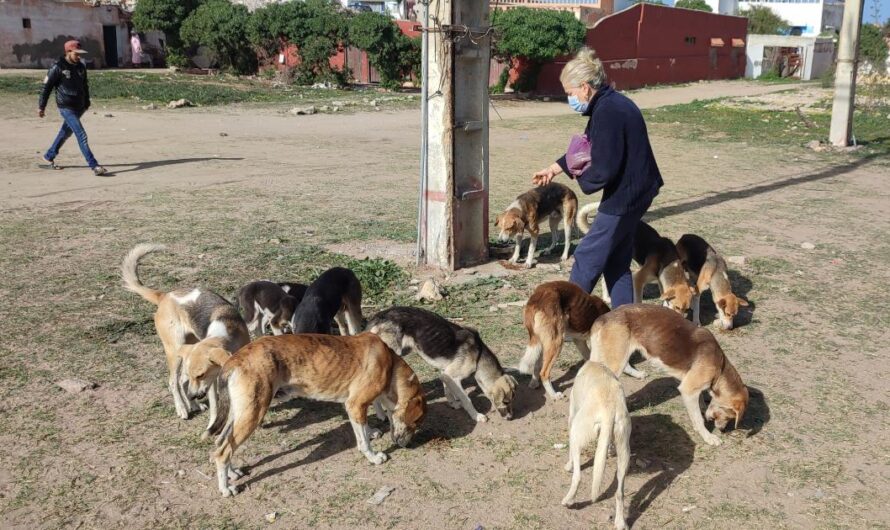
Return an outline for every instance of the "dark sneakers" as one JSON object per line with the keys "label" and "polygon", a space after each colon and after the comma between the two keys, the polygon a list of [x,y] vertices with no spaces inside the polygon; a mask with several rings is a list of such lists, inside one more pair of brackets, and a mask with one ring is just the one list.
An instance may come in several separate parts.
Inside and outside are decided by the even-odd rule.
{"label": "dark sneakers", "polygon": [[100,166],[95,166],[97,167],[92,168],[93,171],[96,176],[102,176],[107,174],[108,172],[104,167]]}
{"label": "dark sneakers", "polygon": [[45,155],[41,155],[41,160],[49,164],[50,168],[54,170],[59,170],[63,169],[63,167],[57,164],[54,160],[46,158],[46,156]]}

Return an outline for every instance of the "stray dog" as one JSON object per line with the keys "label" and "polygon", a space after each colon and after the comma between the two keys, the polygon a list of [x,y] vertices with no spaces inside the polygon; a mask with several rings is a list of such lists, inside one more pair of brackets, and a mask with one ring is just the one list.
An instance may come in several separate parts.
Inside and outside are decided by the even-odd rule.
{"label": "stray dog", "polygon": [[519,260],[521,243],[526,230],[530,234],[530,243],[525,264],[530,269],[534,263],[536,245],[539,234],[539,225],[545,218],[549,220],[551,235],[551,245],[543,252],[548,255],[556,246],[559,238],[557,231],[560,219],[564,222],[565,244],[561,259],[563,261],[568,259],[573,225],[578,206],[577,196],[569,187],[558,183],[551,183],[545,186],[536,187],[522,194],[501,214],[496,217],[495,225],[500,229],[499,241],[506,242],[513,238],[516,242],[514,252],[509,261],[514,264]]}
{"label": "stray dog", "polygon": [[[169,374],[168,386],[173,397],[177,415],[183,419],[188,419],[191,412],[202,410],[198,402],[189,397],[185,384],[186,380],[182,373],[183,351],[183,345],[199,343],[209,338],[219,339],[215,343],[228,352],[234,352],[250,340],[248,329],[238,311],[226,300],[217,294],[200,288],[190,289],[178,289],[167,293],[145,287],[138,278],[137,269],[140,260],[145,254],[165,249],[161,245],[140,244],[133,248],[124,259],[122,266],[122,276],[124,288],[137,294],[157,306],[154,318],[157,333],[164,347]],[[216,400],[216,389],[209,393],[211,418],[209,426],[215,422]]]}
{"label": "stray dog", "polygon": [[[676,247],[670,239],[660,236],[658,232],[645,222],[640,221],[635,232],[634,241],[633,259],[640,265],[640,269],[633,274],[634,303],[641,303],[643,287],[650,282],[657,282],[661,292],[661,299],[664,305],[685,316],[692,305],[693,298],[697,293],[694,287],[690,285],[690,280],[678,254]],[[605,300],[611,304],[604,278],[601,279],[601,286]]]}
{"label": "stray dog", "polygon": [[720,439],[706,429],[699,405],[699,395],[706,389],[712,397],[704,418],[714,421],[716,427],[722,431],[733,418],[738,429],[748,404],[749,392],[735,368],[726,357],[713,335],[706,329],[699,327],[669,309],[653,305],[635,304],[619,307],[597,320],[592,327],[590,338],[591,360],[604,363],[616,375],[620,374],[633,351],[640,351],[643,356],[662,368],[670,375],[680,380],[679,390],[694,428],[709,445],[720,445]]}
{"label": "stray dog", "polygon": [[684,234],[676,244],[677,252],[696,283],[696,292],[693,302],[693,321],[696,325],[700,325],[700,298],[703,291],[710,289],[719,314],[719,322],[725,330],[732,330],[734,323],[734,318],[738,314],[740,306],[748,306],[748,302],[733,294],[725,260],[702,238],[693,234]]}
{"label": "stray dog", "polygon": [[[547,397],[554,399],[563,399],[563,393],[555,391],[550,380],[551,369],[566,339],[571,340],[585,360],[589,358],[588,339],[591,327],[596,319],[609,311],[608,306],[598,297],[586,293],[575,284],[565,281],[554,281],[540,284],[532,294],[526,304],[524,312],[524,323],[529,335],[528,345],[518,368],[521,373],[533,375],[529,386],[536,389],[543,382]],[[627,364],[625,372],[635,377],[642,378],[646,375]]]}
{"label": "stray dog", "polygon": [[451,407],[456,409],[462,406],[474,421],[483,422],[487,420],[486,416],[476,410],[460,382],[473,374],[479,387],[503,418],[512,419],[512,404],[517,380],[505,373],[497,358],[484,343],[476,330],[459,326],[434,313],[423,309],[410,307],[393,307],[374,315],[366,328],[376,334],[396,353],[403,356],[415,351],[428,363],[439,370],[444,389],[444,393]]}
{"label": "stray dog", "polygon": [[279,284],[268,281],[254,281],[243,286],[239,291],[237,299],[238,307],[243,308],[245,320],[249,329],[255,337],[264,336],[267,323],[271,329],[274,336],[283,334],[290,325],[294,313],[301,300],[306,289],[306,285],[286,283],[287,291]]}
{"label": "stray dog", "polygon": [[417,377],[405,361],[397,355],[378,337],[370,333],[343,337],[312,334],[262,337],[242,348],[226,361],[222,376],[227,382],[229,410],[225,426],[217,439],[214,459],[216,464],[219,490],[224,497],[237,493],[236,487],[229,484],[229,478],[236,478],[241,474],[231,468],[232,454],[258,427],[267,411],[274,395],[280,389],[305,398],[344,403],[357,443],[357,448],[374,465],[387,461],[386,453],[373,451],[370,442],[374,436],[367,424],[368,406],[375,402],[385,410],[390,423],[392,440],[401,447],[407,446],[425,415],[426,407],[423,391]]}
{"label": "stray dog", "polygon": [[600,363],[587,361],[579,371],[570,395],[569,416],[569,459],[565,466],[565,471],[573,471],[571,486],[561,503],[567,507],[572,504],[581,479],[581,453],[583,448],[593,440],[597,439],[593,468],[593,478],[591,488],[591,501],[595,502],[599,496],[611,436],[614,434],[614,444],[617,456],[617,475],[615,527],[620,530],[627,528],[624,516],[624,480],[629,464],[631,423],[622,388],[616,376],[605,366]]}
{"label": "stray dog", "polygon": [[330,334],[332,318],[336,321],[341,335],[355,335],[361,330],[362,324],[361,299],[362,295],[360,282],[351,270],[335,266],[321,274],[306,290],[302,300],[293,315],[291,325],[292,333],[315,333]]}
{"label": "stray dog", "polygon": [[206,396],[208,400],[209,410],[209,423],[201,438],[205,440],[220,431],[226,418],[218,413],[219,404],[219,377],[222,367],[231,355],[225,348],[226,339],[219,337],[208,337],[195,344],[185,344],[179,349],[182,360],[178,367],[177,380],[182,381],[188,398],[194,400],[202,399]]}
{"label": "stray dog", "polygon": [[308,286],[304,284],[291,282],[279,282],[278,284],[284,292],[301,300],[304,296]]}

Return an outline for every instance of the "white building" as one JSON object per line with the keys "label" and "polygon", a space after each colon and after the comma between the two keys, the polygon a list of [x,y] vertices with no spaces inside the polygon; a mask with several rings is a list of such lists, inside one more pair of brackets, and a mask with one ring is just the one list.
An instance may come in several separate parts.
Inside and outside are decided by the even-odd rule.
{"label": "white building", "polygon": [[824,32],[834,32],[839,30],[843,16],[844,2],[839,0],[706,0],[713,10],[717,13],[734,15],[753,6],[764,6],[769,8],[789,23],[793,34],[808,36],[816,36]]}
{"label": "white building", "polygon": [[835,47],[832,37],[809,37],[778,35],[767,35],[749,34],[746,49],[747,61],[745,77],[756,79],[765,73],[774,69],[778,61],[790,67],[790,76],[805,80],[817,79],[833,67]]}

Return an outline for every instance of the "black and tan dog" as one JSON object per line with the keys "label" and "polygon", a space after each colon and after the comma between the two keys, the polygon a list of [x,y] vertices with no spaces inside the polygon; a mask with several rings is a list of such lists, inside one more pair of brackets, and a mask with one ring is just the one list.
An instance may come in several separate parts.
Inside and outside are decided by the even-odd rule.
{"label": "black and tan dog", "polygon": [[310,284],[292,317],[291,326],[293,333],[317,333],[330,334],[332,318],[337,323],[341,335],[356,335],[362,328],[362,317],[361,306],[362,292],[359,280],[351,270],[340,267],[335,267],[326,271]]}
{"label": "black and tan dog", "polygon": [[733,419],[738,428],[748,404],[749,392],[735,368],[727,358],[713,335],[707,330],[696,325],[670,309],[653,305],[635,304],[622,306],[604,315],[594,323],[590,333],[590,360],[603,363],[617,376],[624,370],[632,353],[638,351],[655,365],[661,367],[670,375],[680,380],[679,390],[694,428],[709,445],[720,445],[720,439],[706,429],[699,405],[699,395],[706,390],[713,397],[704,416],[721,430]]}
{"label": "black and tan dog", "polygon": [[551,235],[551,244],[543,253],[548,254],[556,247],[559,237],[557,231],[560,220],[564,222],[565,244],[561,259],[563,261],[567,260],[571,243],[572,229],[578,207],[577,195],[566,186],[558,183],[551,183],[545,186],[533,188],[522,194],[501,214],[496,217],[495,225],[500,229],[499,238],[503,243],[515,238],[516,245],[510,262],[515,263],[519,260],[521,243],[526,230],[531,237],[525,264],[529,268],[534,265],[536,246],[539,233],[539,226],[545,219],[549,220]]}
{"label": "black and tan dog", "polygon": [[261,280],[248,283],[239,290],[237,298],[238,306],[242,310],[249,329],[255,337],[264,336],[267,323],[274,335],[279,335],[284,333],[290,325],[295,311],[305,293],[307,286],[301,284],[291,283],[278,284],[268,281]]}
{"label": "black and tan dog", "polygon": [[[633,260],[640,264],[640,269],[633,274],[634,303],[641,303],[644,285],[657,281],[661,292],[661,299],[664,305],[685,316],[692,306],[693,298],[696,294],[695,286],[690,285],[690,279],[684,267],[674,244],[669,238],[663,237],[647,223],[639,221],[634,238]],[[605,301],[611,304],[604,278],[601,279],[601,286]]]}
{"label": "black and tan dog", "polygon": [[217,447],[213,456],[216,464],[219,490],[226,497],[238,492],[228,480],[241,475],[231,467],[232,454],[258,427],[266,413],[276,392],[283,389],[292,395],[318,400],[344,403],[357,443],[358,450],[373,464],[382,464],[387,458],[385,453],[372,451],[371,444],[373,434],[367,424],[368,407],[373,404],[381,406],[389,417],[392,440],[401,447],[407,446],[425,415],[426,405],[420,382],[407,363],[374,334],[364,333],[354,336],[336,336],[312,334],[269,336],[260,338],[241,349],[225,362],[222,377],[227,383],[229,409],[226,424],[216,442]]}
{"label": "black and tan dog", "polygon": [[[186,381],[182,364],[185,356],[192,348],[182,349],[186,345],[193,345],[209,339],[217,339],[213,342],[228,352],[233,352],[249,342],[250,338],[246,325],[235,307],[216,293],[199,288],[189,289],[179,289],[169,292],[163,292],[144,286],[139,279],[137,269],[140,259],[147,254],[164,249],[161,245],[141,244],[133,248],[124,259],[122,266],[122,276],[124,288],[137,294],[157,306],[154,318],[156,330],[164,348],[169,373],[168,386],[173,397],[177,415],[183,419],[188,419],[190,413],[201,410],[199,403],[189,395],[185,387]],[[210,425],[214,424],[216,407],[215,387],[208,394],[211,416]]]}
{"label": "black and tan dog", "polygon": [[[567,339],[572,341],[584,359],[589,359],[588,340],[591,327],[596,319],[610,310],[600,298],[586,293],[575,284],[565,281],[545,282],[538,286],[527,301],[524,312],[524,323],[529,335],[528,345],[518,368],[520,372],[531,375],[530,388],[536,388],[543,382],[547,396],[552,399],[561,399],[564,393],[555,391],[550,380],[550,373],[555,361]],[[638,377],[646,375],[628,366],[628,373]]]}
{"label": "black and tan dog", "polygon": [[424,309],[411,307],[392,307],[373,316],[366,327],[369,331],[378,335],[393,351],[403,356],[415,352],[428,363],[439,370],[444,389],[444,393],[451,407],[456,409],[462,407],[475,422],[487,421],[486,415],[477,411],[462,386],[461,381],[473,375],[479,387],[502,417],[510,420],[513,414],[512,405],[516,384],[515,378],[505,373],[498,359],[485,344],[476,330],[462,327]]}
{"label": "black and tan dog", "polygon": [[696,292],[692,302],[693,321],[696,325],[700,325],[700,298],[703,291],[710,289],[718,311],[719,323],[726,331],[733,328],[735,316],[739,313],[739,306],[748,306],[748,302],[734,294],[729,280],[727,264],[721,255],[702,238],[693,234],[684,234],[677,243],[676,248],[680,257],[696,285]]}

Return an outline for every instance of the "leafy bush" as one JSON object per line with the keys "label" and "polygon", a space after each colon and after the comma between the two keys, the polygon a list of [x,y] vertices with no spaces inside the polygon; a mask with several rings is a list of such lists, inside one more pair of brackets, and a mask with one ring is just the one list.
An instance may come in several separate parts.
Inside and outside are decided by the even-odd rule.
{"label": "leafy bush", "polygon": [[888,46],[883,37],[882,30],[879,26],[871,24],[863,24],[861,28],[859,47],[859,57],[866,60],[879,72],[884,72],[886,69],[886,63],[888,55]]}
{"label": "leafy bush", "polygon": [[753,5],[749,9],[740,11],[740,16],[748,17],[748,30],[749,34],[778,34],[787,30],[789,23],[769,8],[770,7]]}
{"label": "leafy bush", "polygon": [[673,7],[682,8],[696,10],[707,12],[713,12],[712,8],[703,0],[677,0]]}
{"label": "leafy bush", "polygon": [[247,41],[246,31],[250,14],[246,6],[233,4],[226,0],[208,0],[197,8],[183,23],[180,32],[183,43],[189,46],[205,46],[215,54],[221,67],[231,69],[240,74],[256,73],[257,67],[256,54]]}
{"label": "leafy bush", "polygon": [[185,62],[183,46],[180,37],[180,30],[183,23],[198,6],[201,0],[140,0],[136,5],[132,18],[133,25],[139,31],[160,31],[164,33],[166,38],[165,44],[168,63],[178,65]]}
{"label": "leafy bush", "polygon": [[390,17],[379,13],[364,12],[352,17],[349,21],[348,32],[350,44],[366,51],[370,62],[380,75],[382,86],[389,88],[396,88],[400,86],[401,81],[416,71],[420,64],[420,52],[416,42],[404,35]]}

